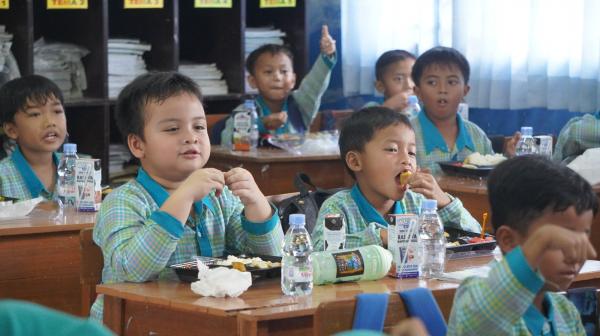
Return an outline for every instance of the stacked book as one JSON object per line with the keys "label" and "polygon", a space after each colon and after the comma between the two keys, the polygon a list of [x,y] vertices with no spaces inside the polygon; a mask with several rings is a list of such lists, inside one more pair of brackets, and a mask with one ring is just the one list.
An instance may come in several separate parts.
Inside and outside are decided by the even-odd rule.
{"label": "stacked book", "polygon": [[110,176],[119,176],[125,171],[126,165],[131,159],[132,157],[128,149],[125,145],[121,144],[110,144],[109,149],[109,172]]}
{"label": "stacked book", "polygon": [[89,52],[86,48],[74,44],[55,42],[46,42],[42,37],[34,43],[34,71],[35,73],[46,77],[55,82],[62,92],[66,100],[75,99],[83,97],[83,90],[87,89],[87,81],[85,69],[82,60]]}
{"label": "stacked book", "polygon": [[15,59],[11,51],[12,41],[13,36],[5,31],[5,26],[0,24],[0,85],[10,80],[21,76]]}
{"label": "stacked book", "polygon": [[143,43],[139,39],[111,38],[108,42],[108,72],[109,98],[116,98],[124,86],[125,86],[139,75],[147,72],[145,61],[142,57],[143,53],[151,50],[151,45]]}
{"label": "stacked book", "polygon": [[181,73],[193,79],[199,86],[203,95],[205,96],[212,95],[220,95],[228,93],[228,88],[226,82],[223,78],[222,72],[217,68],[216,64],[180,64],[178,71]]}
{"label": "stacked book", "polygon": [[[284,41],[283,38],[287,35],[280,30],[273,27],[258,27],[252,28],[248,27],[245,31],[245,58],[247,58],[250,53],[265,44],[272,44],[283,45]],[[250,87],[248,82],[246,80],[246,92],[250,93],[258,91]],[[246,69],[246,79],[248,74]]]}

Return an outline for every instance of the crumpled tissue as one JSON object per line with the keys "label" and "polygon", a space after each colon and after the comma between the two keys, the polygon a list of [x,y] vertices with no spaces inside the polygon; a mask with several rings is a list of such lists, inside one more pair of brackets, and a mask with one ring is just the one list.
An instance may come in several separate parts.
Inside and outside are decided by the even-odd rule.
{"label": "crumpled tissue", "polygon": [[38,204],[44,200],[41,196],[36,198],[12,203],[3,203],[0,207],[0,218],[4,219],[9,218],[13,218],[24,217],[28,215],[35,207]]}
{"label": "crumpled tissue", "polygon": [[591,184],[594,185],[600,182],[600,169],[597,168],[600,167],[600,148],[590,148],[592,149],[587,149],[584,153],[576,158],[571,162],[567,166],[578,173]]}
{"label": "crumpled tissue", "polygon": [[204,264],[198,260],[198,281],[192,283],[191,288],[194,293],[204,296],[221,297],[229,296],[230,297],[237,297],[247,290],[252,284],[252,275],[248,272],[241,272],[237,270],[224,267],[221,267],[210,269]]}

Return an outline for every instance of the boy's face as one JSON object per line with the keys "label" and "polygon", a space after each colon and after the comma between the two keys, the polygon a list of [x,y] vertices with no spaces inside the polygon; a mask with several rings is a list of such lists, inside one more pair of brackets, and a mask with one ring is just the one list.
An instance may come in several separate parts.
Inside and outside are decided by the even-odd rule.
{"label": "boy's face", "polygon": [[19,110],[14,116],[14,122],[8,122],[4,124],[4,129],[7,136],[17,141],[21,149],[25,154],[32,153],[45,153],[57,151],[64,141],[67,133],[66,118],[63,106],[53,95],[46,99],[45,105],[28,100],[24,109]]}
{"label": "boy's face", "polygon": [[[576,232],[583,232],[590,236],[593,217],[593,212],[589,209],[578,216],[573,206],[562,212],[558,212],[546,211],[546,213],[532,222],[525,237],[515,232],[517,236],[516,240],[519,245],[522,245],[532,233],[543,225],[551,223]],[[547,281],[557,285],[563,291],[568,289],[583,265],[578,263],[568,262],[560,250],[551,250],[544,253],[541,258],[539,265],[539,270]]]}
{"label": "boy's face", "polygon": [[147,103],[144,109],[145,113],[144,140],[134,135],[129,136],[129,146],[133,154],[140,159],[143,167],[149,175],[163,185],[167,185],[171,182],[179,182],[188,177],[191,173],[205,165],[210,155],[210,143],[207,131],[207,124],[203,106],[196,96],[188,93],[182,93],[175,96],[170,97],[161,103],[154,101]]}
{"label": "boy's face", "polygon": [[362,192],[370,202],[381,202],[389,200],[399,200],[403,198],[408,186],[400,184],[400,174],[406,171],[414,172],[416,168],[416,148],[414,131],[402,123],[399,123],[376,131],[374,137],[365,146],[363,151],[359,152],[352,151],[346,155],[346,161],[348,165],[355,173],[357,181]]}
{"label": "boy's face", "polygon": [[412,81],[411,74],[412,68],[415,62],[413,59],[405,59],[394,63],[387,66],[384,72],[381,80],[377,80],[375,84],[377,90],[384,95],[386,99],[401,93],[413,94],[414,82]]}
{"label": "boy's face", "polygon": [[[256,88],[265,100],[272,102],[281,102],[286,99],[295,86],[296,76],[293,69],[292,61],[286,54],[282,53],[271,54],[267,52],[259,56],[255,64],[254,71],[254,75],[249,75],[248,79],[252,88]],[[271,111],[274,113],[282,111]]]}
{"label": "boy's face", "polygon": [[459,68],[455,65],[447,65],[433,64],[425,68],[418,82],[415,87],[415,93],[423,103],[428,117],[435,121],[444,121],[456,117],[458,106],[462,100],[469,92],[469,86],[465,84],[463,75]]}

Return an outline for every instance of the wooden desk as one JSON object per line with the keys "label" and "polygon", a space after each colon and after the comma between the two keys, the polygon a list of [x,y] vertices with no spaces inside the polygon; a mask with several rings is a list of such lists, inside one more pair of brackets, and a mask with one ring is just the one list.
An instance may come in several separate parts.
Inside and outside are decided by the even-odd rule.
{"label": "wooden desk", "polygon": [[265,149],[261,148],[254,152],[238,152],[232,151],[222,146],[212,146],[210,158],[206,166],[216,168],[223,171],[240,166],[250,171],[263,194],[270,195],[299,191],[293,186],[293,180],[296,173],[301,172],[307,173],[315,185],[322,188],[333,188],[353,185],[353,180],[347,173],[338,153],[297,155],[278,149]]}
{"label": "wooden desk", "polygon": [[[427,287],[432,290],[446,318],[449,314],[457,283],[434,280],[405,279],[401,280],[387,277],[381,280],[320,286],[315,286],[312,295],[305,297],[287,297],[282,295],[279,279],[256,281],[249,290],[237,298],[220,298],[200,297],[192,292],[189,283],[173,282],[126,283],[97,286],[97,292],[105,294],[104,323],[119,335],[132,335],[156,333],[163,334],[192,335],[196,334],[229,335],[311,335],[313,326],[313,315],[321,302],[353,299],[356,294],[366,292],[397,292],[417,287]],[[589,261],[577,278],[575,285],[600,285],[600,261]],[[483,257],[450,261],[446,267],[450,271],[486,265],[493,257]]]}
{"label": "wooden desk", "polygon": [[53,221],[49,218],[50,212],[46,210],[34,209],[29,217],[21,219],[5,220],[0,221],[0,297],[26,300],[34,302],[73,314],[79,315],[81,310],[80,261],[79,233],[82,228],[92,228],[95,221],[95,213],[66,212],[64,220],[57,222]]}

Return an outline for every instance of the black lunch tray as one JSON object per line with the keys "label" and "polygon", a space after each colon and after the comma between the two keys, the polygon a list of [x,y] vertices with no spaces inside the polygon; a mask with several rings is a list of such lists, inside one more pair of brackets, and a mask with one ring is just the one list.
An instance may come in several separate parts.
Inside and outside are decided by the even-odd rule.
{"label": "black lunch tray", "polygon": [[438,162],[443,172],[450,175],[457,175],[475,177],[487,177],[495,166],[477,166],[477,168],[471,168],[463,167],[463,161],[446,161],[444,162]]}
{"label": "black lunch tray", "polygon": [[[495,240],[491,241],[487,241],[479,243],[462,244],[458,246],[448,247],[446,248],[447,254],[459,253],[464,252],[479,251],[483,252],[488,251],[491,253],[496,247],[496,241]],[[457,241],[459,237],[475,237],[480,236],[480,233],[471,232],[453,228],[445,228],[445,233],[446,231],[449,235],[446,241],[450,243]],[[486,233],[484,237],[495,237],[492,235]]]}
{"label": "black lunch tray", "polygon": [[[174,270],[181,281],[188,282],[193,282],[198,280],[198,270],[196,260],[195,258],[191,261],[168,266]],[[251,273],[253,279],[272,278],[279,278],[281,273],[281,268],[280,266],[264,269],[259,268],[246,265],[246,270]],[[201,257],[203,263],[210,268],[223,267],[231,268],[231,266],[223,266],[215,264],[220,260],[226,260],[226,257]],[[248,258],[259,257],[265,261],[277,262],[281,263],[281,257],[274,256],[254,255],[237,255],[237,257],[244,258]]]}

